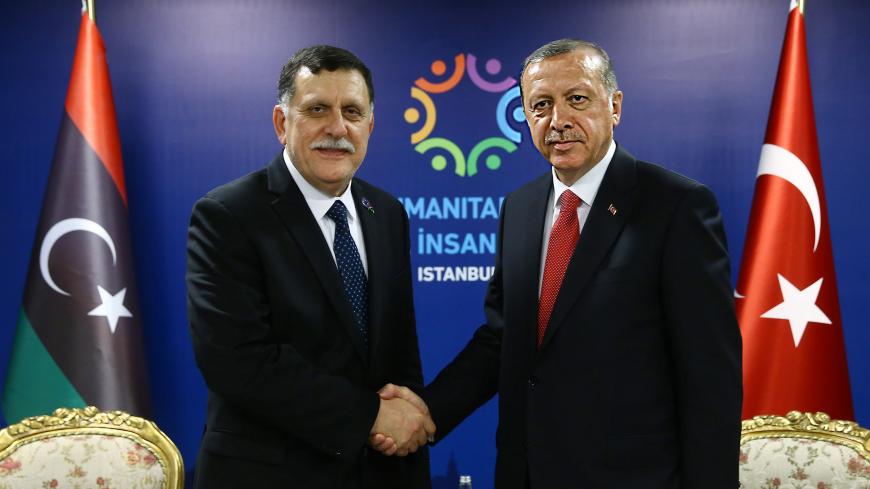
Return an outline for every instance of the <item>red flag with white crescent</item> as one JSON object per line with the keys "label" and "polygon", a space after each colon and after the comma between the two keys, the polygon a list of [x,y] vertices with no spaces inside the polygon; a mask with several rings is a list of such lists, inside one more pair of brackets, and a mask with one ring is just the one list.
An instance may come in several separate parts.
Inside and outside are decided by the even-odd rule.
{"label": "red flag with white crescent", "polygon": [[766,133],[760,159],[742,263],[735,293],[737,313],[744,341],[744,418],[766,414],[782,415],[792,410],[825,412],[837,419],[853,419],[853,413],[827,210],[815,123],[806,46],[804,15],[797,2],[792,0]]}

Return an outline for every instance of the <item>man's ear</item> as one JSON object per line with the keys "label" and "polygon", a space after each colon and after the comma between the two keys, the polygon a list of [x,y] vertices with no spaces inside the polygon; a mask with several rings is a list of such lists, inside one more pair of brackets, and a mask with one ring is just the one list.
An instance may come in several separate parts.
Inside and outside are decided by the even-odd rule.
{"label": "man's ear", "polygon": [[621,119],[622,106],[623,98],[623,92],[617,90],[612,97],[611,104],[612,118],[613,122],[613,126],[617,126]]}
{"label": "man's ear", "polygon": [[286,146],[286,134],[285,125],[286,117],[280,105],[275,105],[273,109],[273,123],[275,132],[278,139],[282,146]]}

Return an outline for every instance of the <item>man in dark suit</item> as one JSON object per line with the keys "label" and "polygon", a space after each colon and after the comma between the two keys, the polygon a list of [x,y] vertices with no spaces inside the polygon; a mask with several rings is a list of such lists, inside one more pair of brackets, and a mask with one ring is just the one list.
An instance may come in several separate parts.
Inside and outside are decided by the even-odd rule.
{"label": "man in dark suit", "polygon": [[[553,170],[510,194],[503,203],[495,270],[485,299],[486,324],[479,328],[465,349],[441,372],[423,396],[442,437],[494,394],[499,393],[496,489],[627,488],[660,489],[737,488],[741,401],[741,340],[733,308],[728,253],[720,214],[714,195],[700,183],[635,158],[613,141],[613,128],[620,122],[622,99],[609,58],[601,48],[585,41],[559,40],[543,46],[526,58],[521,77],[522,100],[533,141]],[[424,406],[409,390],[390,385],[382,394],[386,398],[402,397]],[[390,447],[390,438],[378,437],[377,447]]]}
{"label": "man in dark suit", "polygon": [[[422,377],[411,290],[408,219],[400,203],[385,192],[353,176],[364,158],[373,124],[373,88],[369,70],[352,52],[328,46],[316,46],[298,51],[283,68],[278,84],[278,102],[273,111],[274,128],[284,150],[266,168],[214,189],[195,204],[189,229],[187,278],[190,327],[196,359],[208,387],[207,421],[197,462],[194,486],[202,489],[271,487],[302,488],[424,488],[430,486],[427,450],[416,451],[434,430],[430,418],[403,399],[380,400],[376,389],[391,381],[421,387]],[[390,458],[367,447],[373,432],[386,433],[397,441],[392,451],[408,457]]]}

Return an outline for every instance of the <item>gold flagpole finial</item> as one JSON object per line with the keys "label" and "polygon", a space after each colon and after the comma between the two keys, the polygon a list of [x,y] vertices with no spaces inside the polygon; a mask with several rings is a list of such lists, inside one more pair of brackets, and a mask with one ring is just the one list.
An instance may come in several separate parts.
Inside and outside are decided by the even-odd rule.
{"label": "gold flagpole finial", "polygon": [[92,22],[96,23],[95,7],[94,6],[95,0],[87,0],[87,7],[88,15]]}

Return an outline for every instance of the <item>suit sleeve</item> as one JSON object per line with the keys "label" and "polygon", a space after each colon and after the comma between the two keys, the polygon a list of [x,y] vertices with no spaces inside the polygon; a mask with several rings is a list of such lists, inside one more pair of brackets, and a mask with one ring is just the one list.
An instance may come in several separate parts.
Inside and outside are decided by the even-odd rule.
{"label": "suit sleeve", "polygon": [[306,441],[314,448],[340,458],[355,458],[366,440],[379,410],[378,395],[339,376],[321,372],[300,355],[290,344],[273,340],[269,320],[271,312],[265,292],[262,270],[269,263],[262,263],[239,218],[217,200],[207,197],[198,201],[192,213],[187,246],[187,269],[188,311],[195,356],[208,388],[216,395],[263,424]]}
{"label": "suit sleeve", "polygon": [[730,276],[730,265],[721,216],[714,195],[705,187],[699,184],[689,190],[677,208],[667,235],[664,254],[662,295],[676,380],[681,454],[681,488],[734,488],[738,486],[738,465],[742,393],[741,338],[734,310]]}

